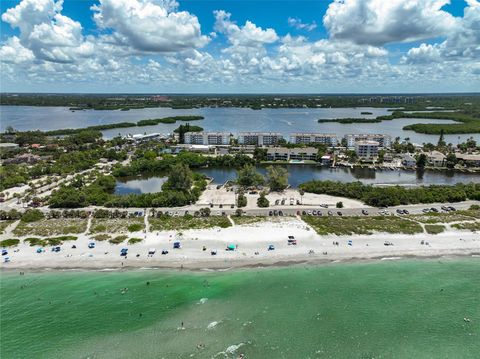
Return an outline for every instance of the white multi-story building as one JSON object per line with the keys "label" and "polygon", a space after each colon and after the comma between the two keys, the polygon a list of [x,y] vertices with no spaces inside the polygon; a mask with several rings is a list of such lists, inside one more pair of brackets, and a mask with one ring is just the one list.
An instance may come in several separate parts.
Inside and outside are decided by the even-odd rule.
{"label": "white multi-story building", "polygon": [[184,134],[184,140],[185,144],[208,145],[228,145],[230,141],[230,134],[225,132],[188,132]]}
{"label": "white multi-story building", "polygon": [[357,141],[355,144],[355,150],[358,157],[363,158],[371,158],[378,157],[379,142],[375,141]]}
{"label": "white multi-story building", "polygon": [[280,160],[285,161],[296,160],[294,161],[310,160],[314,161],[317,157],[318,150],[312,147],[300,148],[273,147],[269,147],[267,151],[267,161],[275,161]]}
{"label": "white multi-story building", "polygon": [[332,147],[338,146],[338,137],[334,134],[309,133],[292,133],[290,136],[290,142],[296,144],[323,144]]}
{"label": "white multi-story building", "polygon": [[392,144],[392,138],[390,135],[380,134],[348,134],[344,136],[347,143],[347,147],[351,148],[356,146],[356,142],[363,141],[374,141],[379,143],[379,147],[386,148],[390,148]]}
{"label": "white multi-story building", "polygon": [[283,139],[282,133],[264,132],[240,132],[238,138],[238,143],[241,145],[269,146],[278,144],[279,140]]}

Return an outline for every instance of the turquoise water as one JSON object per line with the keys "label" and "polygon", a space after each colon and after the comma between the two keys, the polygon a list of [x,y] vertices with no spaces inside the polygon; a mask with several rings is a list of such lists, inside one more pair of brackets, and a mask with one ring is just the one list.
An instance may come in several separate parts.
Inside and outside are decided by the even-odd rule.
{"label": "turquoise water", "polygon": [[315,267],[293,267],[243,270],[228,272],[181,272],[154,270],[119,272],[60,272],[26,273],[23,277],[17,273],[3,272],[1,278],[1,358],[235,358],[242,353],[247,358],[477,358],[480,351],[480,262],[474,260],[448,261],[430,260],[328,265]]}

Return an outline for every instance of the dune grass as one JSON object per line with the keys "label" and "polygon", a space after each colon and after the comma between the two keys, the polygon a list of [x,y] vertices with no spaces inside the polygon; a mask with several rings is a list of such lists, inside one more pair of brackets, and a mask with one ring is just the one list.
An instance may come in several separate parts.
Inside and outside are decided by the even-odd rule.
{"label": "dune grass", "polygon": [[445,226],[441,225],[433,224],[427,224],[426,226],[425,224],[425,229],[428,234],[437,234],[441,233],[445,231]]}
{"label": "dune grass", "polygon": [[420,224],[394,216],[351,217],[324,217],[302,216],[302,219],[314,229],[318,234],[323,235],[333,234],[337,235],[372,234],[376,232],[394,233],[409,234],[422,233],[423,230]]}
{"label": "dune grass", "polygon": [[[130,218],[108,219],[93,219],[92,224],[90,230],[91,233],[100,233],[104,232],[109,233],[128,233],[134,231],[140,231],[144,229],[144,221],[143,217],[141,218]],[[129,230],[133,228],[135,230]]]}
{"label": "dune grass", "polygon": [[18,239],[7,239],[0,241],[0,247],[10,247],[17,246],[19,244],[20,240]]}
{"label": "dune grass", "polygon": [[480,222],[466,222],[462,223],[454,224],[451,226],[456,229],[463,230],[469,230],[473,232],[475,232],[480,231]]}
{"label": "dune grass", "polygon": [[76,234],[83,233],[87,228],[87,219],[44,219],[33,223],[20,222],[12,232],[17,236],[48,236],[57,235]]}
{"label": "dune grass", "polygon": [[197,217],[188,216],[180,217],[163,216],[159,218],[149,218],[150,228],[152,231],[175,230],[200,229],[212,228],[215,227],[226,228],[231,226],[229,219],[225,216]]}
{"label": "dune grass", "polygon": [[2,234],[4,233],[6,228],[15,221],[11,220],[1,220],[0,223],[0,234]]}

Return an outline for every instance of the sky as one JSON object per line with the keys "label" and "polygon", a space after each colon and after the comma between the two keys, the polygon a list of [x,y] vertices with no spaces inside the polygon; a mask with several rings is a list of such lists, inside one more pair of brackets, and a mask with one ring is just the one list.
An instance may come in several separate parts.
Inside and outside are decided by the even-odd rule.
{"label": "sky", "polygon": [[480,92],[480,0],[242,0],[18,0],[0,0],[0,92],[133,93],[419,93]]}

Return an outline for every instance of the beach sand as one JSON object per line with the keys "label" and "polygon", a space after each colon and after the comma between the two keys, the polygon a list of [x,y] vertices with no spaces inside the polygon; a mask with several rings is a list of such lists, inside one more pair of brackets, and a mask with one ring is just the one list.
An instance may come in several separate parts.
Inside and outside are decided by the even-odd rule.
{"label": "beach sand", "polygon": [[[408,257],[480,256],[480,234],[462,231],[448,231],[435,235],[422,234],[406,235],[378,233],[370,235],[336,236],[335,235],[319,236],[301,220],[294,218],[286,218],[279,221],[270,221],[221,229],[186,230],[181,233],[174,231],[140,233],[132,233],[130,237],[146,238],[141,242],[131,245],[125,243],[117,245],[96,241],[95,248],[89,249],[90,236],[82,233],[75,242],[65,242],[58,253],[52,252],[48,246],[43,253],[36,253],[36,248],[23,243],[17,247],[8,249],[10,262],[1,264],[2,269],[102,269],[147,268],[220,269],[261,266],[286,265],[300,263],[318,263],[342,261],[373,260],[391,260]],[[294,236],[298,245],[287,245],[288,236]],[[128,248],[128,258],[120,257],[121,248]],[[225,251],[228,244],[238,246],[235,251]],[[151,258],[147,256],[149,248],[155,248],[156,252]],[[181,241],[181,249],[172,249],[175,241]],[[271,243],[276,247],[271,251],[266,250]],[[217,250],[217,256],[211,256],[210,250]],[[393,242],[393,246],[384,246],[385,241]],[[166,255],[161,254],[162,248],[170,252]],[[77,249],[71,248],[74,243]],[[420,243],[428,241],[428,245]],[[338,241],[338,246],[333,244]]]}

